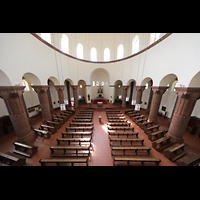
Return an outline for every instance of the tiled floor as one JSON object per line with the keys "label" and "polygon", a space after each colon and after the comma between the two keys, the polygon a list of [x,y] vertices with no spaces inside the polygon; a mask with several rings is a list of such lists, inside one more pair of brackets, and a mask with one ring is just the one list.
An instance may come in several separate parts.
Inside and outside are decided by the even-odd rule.
{"label": "tiled floor", "polygon": [[[94,126],[92,142],[91,153],[89,159],[88,166],[113,166],[113,160],[111,154],[111,150],[107,130],[107,123],[108,121],[106,113],[107,112],[102,110],[107,107],[115,108],[119,111],[119,105],[105,105],[104,104],[102,108],[98,108],[97,105],[91,105],[94,111],[93,120]],[[33,141],[30,144],[38,146],[38,152],[27,160],[26,166],[40,166],[39,160],[42,158],[46,158],[50,157],[50,151],[49,147],[53,145],[57,145],[56,137],[57,138],[61,137],[61,132],[65,132],[65,127],[69,125],[69,122],[71,122],[75,115],[74,115],[54,134],[52,134],[50,140],[39,136]],[[194,135],[188,134],[190,133],[185,132],[183,138],[186,144],[185,150],[189,152],[189,153],[193,153],[200,154],[200,138]],[[14,150],[14,145],[12,144],[16,139],[14,131],[6,135],[0,137],[0,152],[5,152]],[[154,157],[160,158],[161,160],[160,166],[175,166],[176,164],[167,159],[163,154],[159,152],[152,148],[149,154]],[[135,132],[139,132],[139,138],[144,138],[144,146],[152,147],[152,141],[148,140],[148,136],[127,116],[126,118],[132,122],[131,126],[133,126]],[[158,116],[158,122],[161,130],[163,129],[168,130],[169,124],[168,119]],[[43,117],[39,116],[34,118],[31,122],[31,126],[38,127],[41,123]],[[141,110],[141,114],[148,116],[148,114],[145,110]],[[98,117],[99,115],[103,116],[100,124]],[[82,109],[86,107],[90,108],[90,105],[83,105]],[[134,163],[130,165],[142,165],[139,163]],[[120,109],[123,113],[127,109]],[[81,109],[80,108],[76,110],[76,114]],[[148,163],[144,165],[155,165],[153,164],[148,164]],[[53,112],[58,112],[58,110],[57,110]],[[79,165],[85,165],[84,163]]]}

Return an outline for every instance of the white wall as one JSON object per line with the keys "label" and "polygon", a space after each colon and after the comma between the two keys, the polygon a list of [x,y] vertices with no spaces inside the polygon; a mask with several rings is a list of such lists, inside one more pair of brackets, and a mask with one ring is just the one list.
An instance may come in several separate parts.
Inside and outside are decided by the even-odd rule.
{"label": "white wall", "polygon": [[[4,72],[12,85],[21,84],[23,74],[30,72],[37,76],[42,85],[47,85],[47,81],[49,77],[53,76],[58,80],[59,84],[64,84],[64,79],[71,79],[75,85],[78,85],[78,81],[81,79],[85,80],[86,85],[91,85],[91,96],[93,95],[91,81],[91,73],[96,69],[105,69],[109,75],[109,85],[114,85],[116,80],[122,80],[123,85],[127,85],[128,80],[133,79],[136,81],[136,85],[141,85],[142,80],[148,77],[152,78],[154,86],[159,86],[161,80],[168,74],[174,73],[178,78],[178,86],[181,84],[187,87],[192,79],[200,70],[200,34],[196,33],[174,33],[150,49],[138,55],[126,60],[118,62],[102,64],[98,63],[89,63],[73,59],[57,52],[30,34],[26,33],[17,33],[13,34],[7,33],[1,33],[0,36],[0,69]],[[97,53],[101,45],[103,53],[104,44],[106,48],[108,45],[114,49],[111,52],[112,58],[110,59],[116,58],[116,53],[117,45],[126,40],[124,35],[116,34],[112,40],[109,34],[104,37],[110,37],[110,41],[108,43],[96,41],[97,45]],[[90,35],[84,34],[82,38],[78,39],[71,33],[69,36],[71,54],[75,55],[75,46],[72,41],[81,42],[89,48],[93,44],[85,40],[85,36],[90,38]],[[131,50],[130,40],[136,34],[127,34],[126,38],[127,46],[125,49],[125,55],[130,54]],[[175,94],[171,94],[165,93],[161,105],[172,100],[172,104],[173,104]],[[146,35],[142,35],[145,36],[141,40],[141,46],[145,46],[151,38]],[[148,103],[148,98],[147,91],[144,91],[142,101]],[[109,99],[112,94],[110,94],[111,89],[108,88],[108,89],[104,96]],[[193,113],[200,117],[200,113],[197,112],[199,103],[197,103]],[[55,35],[54,39],[55,47],[59,42],[59,35]],[[172,109],[173,105],[168,104],[168,110]],[[105,36],[98,33],[96,37]],[[0,116],[3,115],[4,111],[0,111]],[[0,81],[0,85],[6,84]],[[102,59],[102,54],[100,54],[100,59]],[[89,53],[87,53],[87,58],[89,57]],[[128,38],[130,38],[128,43]]]}

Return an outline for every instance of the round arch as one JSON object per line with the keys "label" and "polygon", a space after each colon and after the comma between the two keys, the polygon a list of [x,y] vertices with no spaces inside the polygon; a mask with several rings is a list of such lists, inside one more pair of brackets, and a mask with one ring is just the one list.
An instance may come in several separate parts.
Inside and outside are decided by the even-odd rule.
{"label": "round arch", "polygon": [[56,78],[52,76],[48,78],[47,82],[48,84],[48,80],[51,80],[54,84],[55,85],[60,85],[60,84],[57,78]]}
{"label": "round arch", "polygon": [[12,85],[10,80],[6,74],[1,70],[0,71],[0,86],[11,86]]}
{"label": "round arch", "polygon": [[64,83],[66,83],[67,80],[71,85],[74,85],[74,83],[71,79],[67,78],[69,79],[65,79]]}
{"label": "round arch", "polygon": [[22,77],[24,77],[24,78],[29,80],[32,85],[41,85],[41,81],[40,80],[35,74],[31,73],[27,72],[29,73],[25,73]]}
{"label": "round arch", "polygon": [[161,79],[161,80],[159,84],[159,86],[166,86],[172,82],[173,81],[178,80],[178,77],[174,74],[169,74],[165,76]]}
{"label": "round arch", "polygon": [[146,86],[146,82],[147,84],[151,79],[153,83],[153,81],[151,77],[147,77],[143,79],[141,83],[141,86]]}
{"label": "round arch", "polygon": [[199,72],[195,74],[189,83],[188,87],[200,87],[200,70]]}

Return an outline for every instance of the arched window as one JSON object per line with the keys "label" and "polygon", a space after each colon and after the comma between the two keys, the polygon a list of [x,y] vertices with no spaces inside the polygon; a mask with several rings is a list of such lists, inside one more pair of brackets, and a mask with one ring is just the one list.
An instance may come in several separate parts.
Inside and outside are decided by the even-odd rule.
{"label": "arched window", "polygon": [[97,51],[95,47],[94,46],[91,50],[90,55],[91,61],[97,61]]}
{"label": "arched window", "polygon": [[83,59],[83,46],[80,42],[77,46],[77,58]]}
{"label": "arched window", "polygon": [[137,53],[139,50],[139,36],[137,35],[133,38],[132,43],[132,54]]}
{"label": "arched window", "polygon": [[46,41],[51,44],[51,38],[50,33],[41,33],[41,38],[45,40]]}
{"label": "arched window", "polygon": [[104,61],[110,61],[110,49],[109,48],[105,48],[104,51]]}
{"label": "arched window", "polygon": [[66,53],[69,54],[69,42],[68,38],[66,34],[62,34],[61,43],[61,50]]}
{"label": "arched window", "polygon": [[120,44],[117,49],[117,59],[119,59],[123,58],[124,50],[124,48],[122,44]]}

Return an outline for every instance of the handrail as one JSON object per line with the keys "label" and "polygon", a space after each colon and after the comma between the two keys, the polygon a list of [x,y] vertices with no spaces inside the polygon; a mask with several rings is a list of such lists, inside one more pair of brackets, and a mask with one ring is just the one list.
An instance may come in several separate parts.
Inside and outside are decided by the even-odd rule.
{"label": "handrail", "polygon": [[48,46],[60,53],[71,58],[81,61],[95,64],[105,64],[117,62],[123,61],[136,56],[146,51],[159,43],[163,40],[165,39],[173,33],[167,33],[156,41],[150,45],[138,52],[129,56],[125,57],[124,58],[110,61],[91,61],[83,59],[80,59],[71,55],[67,54],[55,47],[51,44],[42,39],[40,36],[35,33],[31,33],[32,35]]}

